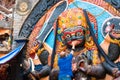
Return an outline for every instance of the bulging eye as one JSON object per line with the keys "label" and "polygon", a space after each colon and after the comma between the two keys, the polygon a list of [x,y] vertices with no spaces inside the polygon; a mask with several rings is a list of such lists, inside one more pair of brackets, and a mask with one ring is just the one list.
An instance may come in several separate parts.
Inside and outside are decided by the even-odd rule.
{"label": "bulging eye", "polygon": [[70,38],[71,36],[72,35],[68,34],[67,33],[66,38]]}
{"label": "bulging eye", "polygon": [[107,22],[108,27],[111,23],[109,22]]}
{"label": "bulging eye", "polygon": [[81,32],[77,32],[76,35],[77,36],[81,36],[82,35]]}

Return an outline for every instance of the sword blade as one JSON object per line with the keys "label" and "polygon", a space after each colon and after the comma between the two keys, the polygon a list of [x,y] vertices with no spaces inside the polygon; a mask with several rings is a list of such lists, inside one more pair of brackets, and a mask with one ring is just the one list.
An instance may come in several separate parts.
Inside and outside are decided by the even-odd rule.
{"label": "sword blade", "polygon": [[58,6],[54,9],[49,19],[47,19],[49,20],[45,22],[44,26],[41,30],[39,35],[37,37],[38,42],[44,42],[48,35],[49,35],[53,28],[53,25],[55,21],[61,13],[65,10],[67,6],[67,2],[65,1],[63,2]]}

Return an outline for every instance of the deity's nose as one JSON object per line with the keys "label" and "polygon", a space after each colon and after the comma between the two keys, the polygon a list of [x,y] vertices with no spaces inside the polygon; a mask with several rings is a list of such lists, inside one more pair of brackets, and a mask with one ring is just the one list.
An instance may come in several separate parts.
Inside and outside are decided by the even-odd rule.
{"label": "deity's nose", "polygon": [[71,33],[71,36],[75,36],[75,33]]}

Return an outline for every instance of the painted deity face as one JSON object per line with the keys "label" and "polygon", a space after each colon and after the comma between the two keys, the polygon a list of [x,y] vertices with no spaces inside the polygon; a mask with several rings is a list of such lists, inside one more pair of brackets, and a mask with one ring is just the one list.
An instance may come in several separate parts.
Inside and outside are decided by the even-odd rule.
{"label": "painted deity face", "polygon": [[83,45],[85,42],[85,36],[86,30],[84,29],[87,29],[87,25],[85,16],[84,15],[83,11],[77,8],[73,8],[75,9],[70,9],[62,13],[58,18],[58,26],[60,29],[62,34],[61,36],[63,44],[67,45],[68,48],[71,48],[72,44],[74,41],[78,43],[74,45],[74,46],[78,48],[78,47],[83,46]]}
{"label": "painted deity face", "polygon": [[68,28],[67,28],[63,31],[62,38],[67,45],[72,45],[72,41],[78,41],[78,44],[74,45],[77,46],[79,44],[83,43],[83,42],[85,39],[85,29],[81,26],[74,26],[76,27]]}
{"label": "painted deity face", "polygon": [[120,41],[120,18],[116,17],[112,17],[114,18],[111,18],[105,21],[104,25],[103,26],[103,36],[104,36],[109,33],[110,36],[115,39],[119,39]]}

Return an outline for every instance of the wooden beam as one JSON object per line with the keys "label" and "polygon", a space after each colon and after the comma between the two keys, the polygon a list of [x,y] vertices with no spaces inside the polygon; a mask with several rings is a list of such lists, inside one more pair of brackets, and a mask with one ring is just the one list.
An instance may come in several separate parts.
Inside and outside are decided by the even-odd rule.
{"label": "wooden beam", "polygon": [[0,4],[0,9],[1,11],[7,13],[5,14],[9,14],[13,12],[9,10],[8,9],[1,5]]}

